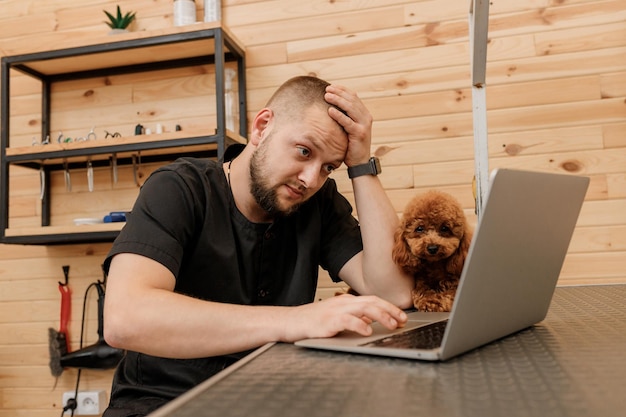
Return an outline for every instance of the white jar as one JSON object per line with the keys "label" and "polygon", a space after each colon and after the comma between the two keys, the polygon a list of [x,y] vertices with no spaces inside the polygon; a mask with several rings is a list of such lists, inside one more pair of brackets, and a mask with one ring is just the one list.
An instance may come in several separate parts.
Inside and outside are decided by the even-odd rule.
{"label": "white jar", "polygon": [[174,26],[182,26],[192,24],[196,22],[196,6],[194,0],[174,0]]}
{"label": "white jar", "polygon": [[235,70],[228,67],[225,71],[225,109],[226,129],[239,134],[239,112],[238,101],[233,88],[233,83],[236,76],[237,75]]}
{"label": "white jar", "polygon": [[221,0],[204,0],[204,22],[210,22],[217,21],[221,20]]}

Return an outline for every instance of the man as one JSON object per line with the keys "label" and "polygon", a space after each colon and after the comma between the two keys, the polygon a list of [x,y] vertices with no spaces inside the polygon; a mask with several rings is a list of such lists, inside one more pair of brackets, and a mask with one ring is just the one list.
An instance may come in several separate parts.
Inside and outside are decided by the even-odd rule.
{"label": "man", "polygon": [[[249,351],[271,341],[291,342],[308,337],[328,337],[344,330],[370,335],[372,321],[378,321],[390,329],[404,325],[407,316],[400,310],[411,306],[412,278],[403,274],[391,260],[392,234],[399,220],[375,173],[366,169],[370,154],[372,117],[355,93],[313,77],[297,77],[285,82],[253,120],[249,142],[237,157],[227,162],[185,158],[156,171],[146,182],[128,220],[105,262],[109,269],[105,309],[105,338],[110,345],[128,350],[115,375],[107,417],[145,415],[244,356]],[[334,280],[343,280],[363,296],[345,295],[313,303],[319,265],[327,269]],[[327,177],[344,162],[356,174],[352,180],[359,220],[354,220],[349,203],[337,192],[335,182]]]}

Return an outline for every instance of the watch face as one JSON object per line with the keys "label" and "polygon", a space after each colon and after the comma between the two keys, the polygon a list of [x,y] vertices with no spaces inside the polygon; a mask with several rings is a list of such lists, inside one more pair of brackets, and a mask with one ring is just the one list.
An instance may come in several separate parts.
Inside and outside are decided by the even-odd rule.
{"label": "watch face", "polygon": [[380,160],[376,157],[372,157],[370,160],[372,164],[373,170],[372,174],[375,175],[377,175],[381,173],[382,171]]}

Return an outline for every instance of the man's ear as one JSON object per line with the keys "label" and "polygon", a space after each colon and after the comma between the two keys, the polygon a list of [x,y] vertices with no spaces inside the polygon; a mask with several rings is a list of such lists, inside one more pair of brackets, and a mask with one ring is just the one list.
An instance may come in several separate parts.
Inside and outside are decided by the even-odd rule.
{"label": "man's ear", "polygon": [[258,112],[253,121],[252,125],[250,141],[255,145],[258,145],[263,138],[263,134],[267,128],[268,129],[270,125],[273,120],[273,111],[268,108],[264,108]]}

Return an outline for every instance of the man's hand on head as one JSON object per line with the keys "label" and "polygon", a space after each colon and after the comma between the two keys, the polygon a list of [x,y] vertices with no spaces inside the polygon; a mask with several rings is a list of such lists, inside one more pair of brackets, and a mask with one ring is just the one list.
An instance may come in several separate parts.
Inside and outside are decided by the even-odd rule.
{"label": "man's hand on head", "polygon": [[329,107],[329,115],[343,127],[348,136],[348,148],[344,162],[348,167],[361,164],[366,163],[370,157],[371,147],[371,135],[373,119],[369,111],[355,93],[345,87],[336,85],[329,85],[326,89],[325,99],[328,103],[340,108]]}

